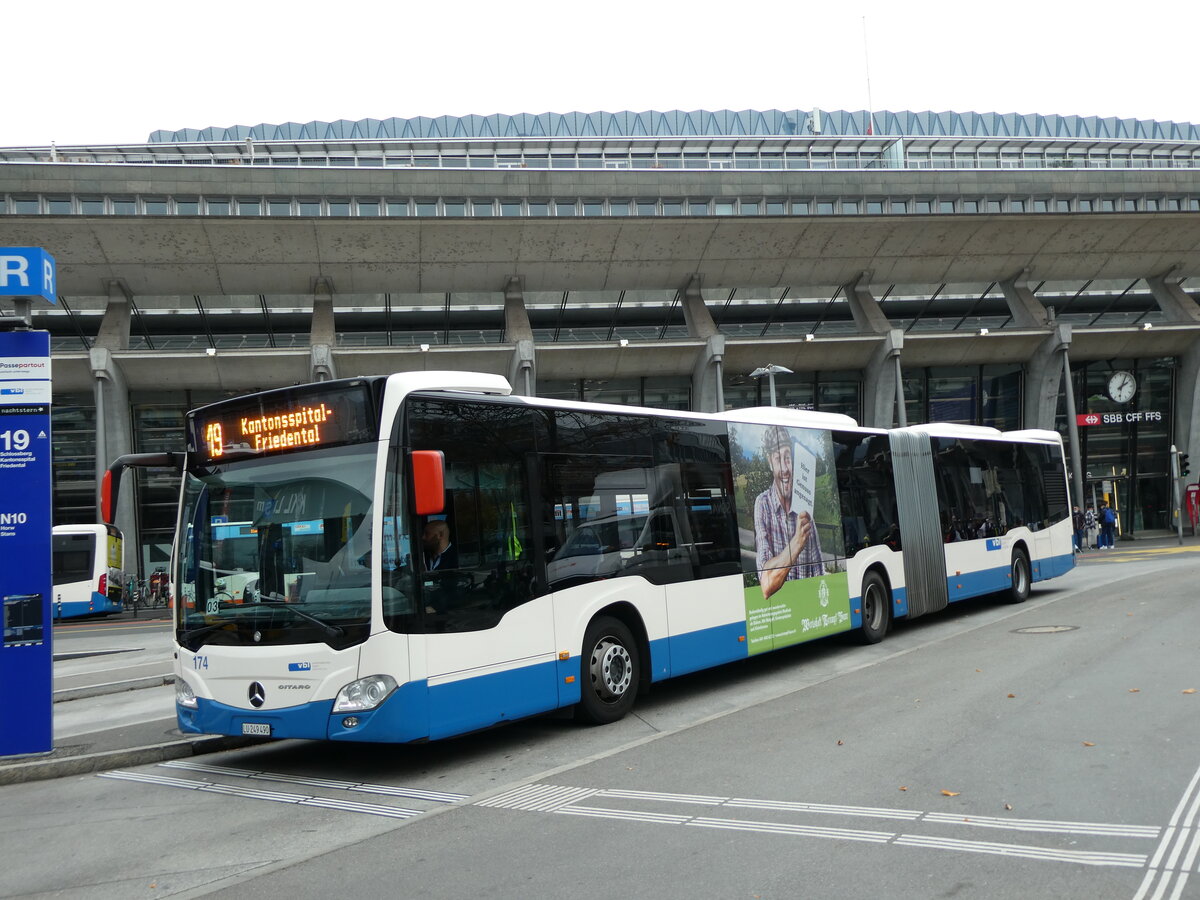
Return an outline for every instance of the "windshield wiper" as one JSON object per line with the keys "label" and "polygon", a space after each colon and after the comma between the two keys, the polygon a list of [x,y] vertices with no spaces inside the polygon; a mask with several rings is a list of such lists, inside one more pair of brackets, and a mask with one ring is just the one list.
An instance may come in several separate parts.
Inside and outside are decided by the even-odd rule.
{"label": "windshield wiper", "polygon": [[294,605],[284,600],[268,597],[252,602],[239,603],[238,608],[246,608],[261,607],[286,609],[294,615],[320,628],[325,636],[330,639],[337,639],[345,636],[345,630],[339,626],[326,622],[299,609]]}
{"label": "windshield wiper", "polygon": [[235,620],[226,620],[221,622],[198,627],[184,632],[179,636],[179,642],[189,648],[194,650],[192,642],[197,639],[222,629],[232,624],[236,624]]}

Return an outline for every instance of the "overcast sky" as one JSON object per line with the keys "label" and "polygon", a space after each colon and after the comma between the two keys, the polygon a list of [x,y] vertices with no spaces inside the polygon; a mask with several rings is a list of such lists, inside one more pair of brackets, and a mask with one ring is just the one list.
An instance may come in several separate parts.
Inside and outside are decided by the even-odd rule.
{"label": "overcast sky", "polygon": [[987,3],[865,0],[857,3],[745,2],[514,0],[486,3],[463,0],[324,2],[257,0],[227,3],[32,1],[2,4],[4,110],[0,117],[0,146],[142,143],[152,130],[400,116],[668,109],[866,109],[869,66],[871,109],[1075,114],[1200,122],[1200,96],[1190,45],[1200,28],[1200,3],[1151,0],[1130,3],[1009,0]]}

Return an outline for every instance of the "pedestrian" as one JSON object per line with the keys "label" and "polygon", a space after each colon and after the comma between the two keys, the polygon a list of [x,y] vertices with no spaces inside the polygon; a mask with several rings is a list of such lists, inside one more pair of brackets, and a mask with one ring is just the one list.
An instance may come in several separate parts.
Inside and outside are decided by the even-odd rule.
{"label": "pedestrian", "polygon": [[1106,549],[1114,549],[1115,545],[1115,536],[1116,514],[1112,507],[1102,501],[1100,510],[1099,519],[1101,530],[1101,541],[1104,545]]}
{"label": "pedestrian", "polygon": [[1081,553],[1086,537],[1086,530],[1085,517],[1078,506],[1074,504],[1072,514],[1072,519],[1074,534],[1074,553]]}

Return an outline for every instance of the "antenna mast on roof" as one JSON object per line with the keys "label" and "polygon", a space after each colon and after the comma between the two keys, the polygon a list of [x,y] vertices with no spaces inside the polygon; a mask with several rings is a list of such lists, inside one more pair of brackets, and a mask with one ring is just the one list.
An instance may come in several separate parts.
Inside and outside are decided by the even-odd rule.
{"label": "antenna mast on roof", "polygon": [[871,92],[870,72],[869,63],[869,52],[867,36],[867,19],[865,15],[862,18],[865,74],[866,78],[867,98],[867,120],[866,135],[873,135],[873,106]]}

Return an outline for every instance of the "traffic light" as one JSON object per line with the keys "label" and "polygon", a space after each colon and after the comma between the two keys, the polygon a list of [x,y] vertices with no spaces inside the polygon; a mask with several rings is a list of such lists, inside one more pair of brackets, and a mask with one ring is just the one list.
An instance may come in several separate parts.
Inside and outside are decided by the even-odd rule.
{"label": "traffic light", "polygon": [[1185,477],[1189,475],[1189,454],[1181,452],[1179,455],[1179,462],[1180,476]]}

